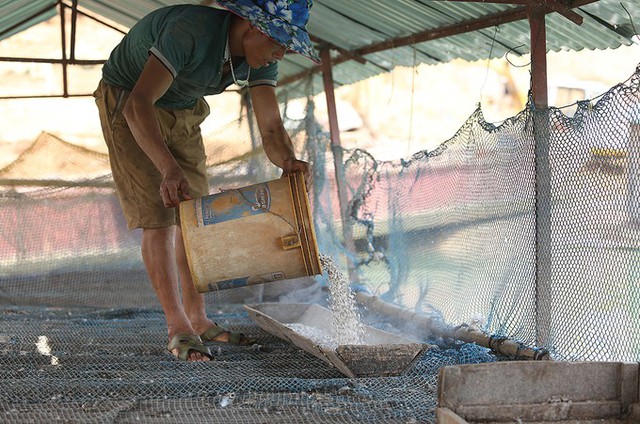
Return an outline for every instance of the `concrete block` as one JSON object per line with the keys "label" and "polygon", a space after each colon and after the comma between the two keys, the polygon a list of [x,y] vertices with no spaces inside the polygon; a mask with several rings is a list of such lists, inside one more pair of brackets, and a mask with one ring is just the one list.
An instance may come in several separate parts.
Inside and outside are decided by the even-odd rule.
{"label": "concrete block", "polygon": [[438,419],[439,423],[458,423],[454,420],[460,417],[462,423],[517,422],[522,423],[638,423],[637,417],[640,413],[638,406],[639,392],[638,364],[617,362],[564,362],[542,361],[534,362],[516,361],[443,367],[440,371],[438,383],[438,407],[443,410]]}

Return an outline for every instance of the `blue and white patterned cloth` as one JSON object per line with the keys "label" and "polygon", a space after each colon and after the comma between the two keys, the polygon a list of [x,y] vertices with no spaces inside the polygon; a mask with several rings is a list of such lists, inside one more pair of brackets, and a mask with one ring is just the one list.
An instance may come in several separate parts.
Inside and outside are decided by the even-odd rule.
{"label": "blue and white patterned cloth", "polygon": [[320,64],[320,60],[313,46],[306,28],[309,18],[309,13],[312,6],[312,0],[217,0],[213,2],[226,9],[247,20],[258,29],[289,50],[302,54],[315,62]]}

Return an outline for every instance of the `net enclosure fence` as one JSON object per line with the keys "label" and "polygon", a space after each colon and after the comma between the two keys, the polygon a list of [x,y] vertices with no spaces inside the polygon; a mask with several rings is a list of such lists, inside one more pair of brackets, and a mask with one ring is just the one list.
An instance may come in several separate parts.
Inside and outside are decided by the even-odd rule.
{"label": "net enclosure fence", "polygon": [[[291,119],[283,112],[301,158],[313,164],[314,180],[309,195],[320,253],[330,257],[349,274],[353,290],[454,329],[472,325],[496,341],[509,340],[548,352],[551,359],[563,361],[640,361],[640,70],[596,99],[579,102],[572,117],[557,108],[537,109],[530,103],[522,112],[498,125],[486,122],[478,108],[451,138],[432,151],[420,151],[402,160],[380,161],[364,150],[349,150],[332,146],[327,130],[318,124],[310,96],[304,119]],[[329,364],[258,327],[241,305],[265,302],[328,304],[329,283],[325,275],[205,294],[209,313],[217,322],[255,337],[260,344],[250,347],[212,346],[215,362],[185,365],[167,354],[164,317],[144,271],[140,251],[140,231],[127,231],[110,178],[107,157],[44,134],[15,162],[0,170],[0,373],[0,421],[5,422],[402,422],[434,422],[438,370],[445,365],[498,361],[506,358],[485,346],[456,339],[360,305],[362,318],[368,325],[430,344],[402,376],[347,378]],[[212,191],[241,187],[280,177],[279,170],[265,160],[250,114],[217,130],[215,137],[205,140]],[[243,154],[224,155],[218,140],[242,138],[254,142]],[[46,170],[59,163],[55,175]]]}

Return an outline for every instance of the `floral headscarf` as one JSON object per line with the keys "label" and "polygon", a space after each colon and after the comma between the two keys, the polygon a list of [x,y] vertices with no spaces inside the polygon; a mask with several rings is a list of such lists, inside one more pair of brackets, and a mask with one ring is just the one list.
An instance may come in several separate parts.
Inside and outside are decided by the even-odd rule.
{"label": "floral headscarf", "polygon": [[275,41],[289,50],[302,54],[315,62],[320,64],[320,60],[310,40],[306,27],[309,17],[309,12],[312,6],[312,0],[215,0],[214,3],[223,8],[228,10],[245,19]]}

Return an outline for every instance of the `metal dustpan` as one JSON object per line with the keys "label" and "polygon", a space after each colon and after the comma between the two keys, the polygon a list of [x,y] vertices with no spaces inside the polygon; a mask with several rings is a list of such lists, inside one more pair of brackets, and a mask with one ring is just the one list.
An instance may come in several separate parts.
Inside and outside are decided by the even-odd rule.
{"label": "metal dustpan", "polygon": [[335,367],[347,377],[372,377],[400,375],[407,371],[420,354],[430,346],[365,325],[364,344],[331,346],[327,344],[322,344],[306,335],[288,326],[298,324],[330,334],[332,333],[332,311],[317,304],[301,303],[286,304],[280,303],[264,303],[243,306],[260,328],[282,339],[290,342]]}

